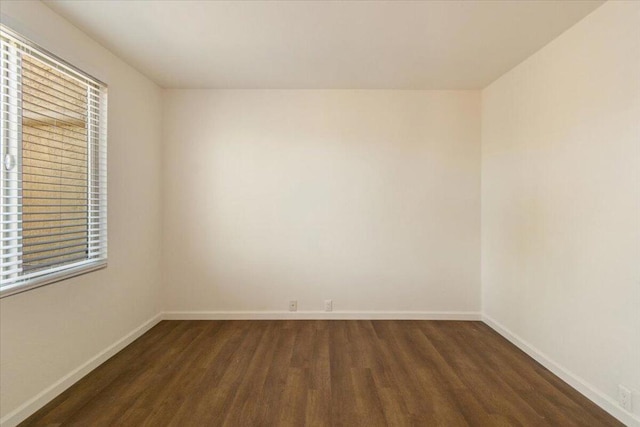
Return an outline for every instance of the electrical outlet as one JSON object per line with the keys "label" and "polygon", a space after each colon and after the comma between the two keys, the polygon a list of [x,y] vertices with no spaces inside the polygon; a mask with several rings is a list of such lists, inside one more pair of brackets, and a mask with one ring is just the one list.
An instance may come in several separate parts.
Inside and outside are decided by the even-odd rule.
{"label": "electrical outlet", "polygon": [[618,385],[618,401],[621,407],[630,412],[631,412],[632,408],[632,394],[630,390],[622,385]]}
{"label": "electrical outlet", "polygon": [[333,305],[332,300],[329,299],[324,301],[324,311],[327,312],[331,312],[333,309]]}
{"label": "electrical outlet", "polygon": [[297,300],[290,300],[289,303],[289,311],[293,312],[297,311]]}

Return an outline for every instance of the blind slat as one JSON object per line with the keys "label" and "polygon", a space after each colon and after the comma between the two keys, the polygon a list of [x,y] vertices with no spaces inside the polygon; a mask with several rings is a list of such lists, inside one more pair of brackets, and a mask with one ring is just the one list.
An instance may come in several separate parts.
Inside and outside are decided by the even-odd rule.
{"label": "blind slat", "polygon": [[[23,149],[23,156],[23,160],[30,160],[36,162],[40,162],[53,165],[70,166],[81,168],[87,171],[88,167],[86,164],[86,159],[83,163],[85,163],[84,165],[78,165],[75,163],[68,162],[58,161],[47,159],[42,159],[35,157],[30,156],[26,156],[24,153],[29,153],[34,151]],[[73,171],[69,171],[60,169],[61,172],[75,172]],[[51,156],[57,156],[54,154],[44,153]],[[35,167],[30,165],[28,167]],[[76,160],[81,160],[79,159],[73,159]]]}
{"label": "blind slat", "polygon": [[[9,77],[5,76],[0,77],[0,78],[4,84],[11,84],[17,86],[17,88],[21,90],[23,85],[22,78],[15,78],[10,75]],[[87,99],[90,106],[96,106],[100,101],[100,93],[89,91],[86,96],[86,100]],[[81,100],[85,98],[80,99],[74,96],[68,94],[55,88],[56,87],[52,87],[47,89],[64,96],[70,97],[68,99]],[[14,62],[2,60],[1,62],[4,67],[8,67],[17,65]]]}
{"label": "blind slat", "polygon": [[[41,127],[34,127],[34,131],[45,132],[65,138],[64,144],[75,145],[72,143],[66,141],[69,140],[81,142],[78,146],[83,148],[90,146],[98,147],[95,142],[86,142],[87,135],[65,128],[53,128],[45,122],[41,122],[34,119],[30,119],[37,125]],[[0,120],[5,125],[22,125],[22,121],[18,122],[7,119],[3,120]],[[96,137],[105,135],[100,135],[94,131],[89,136]],[[73,134],[73,135],[55,132],[54,130],[58,130]],[[50,129],[43,129],[42,127],[47,127]],[[81,136],[75,136],[76,134]]]}
{"label": "blind slat", "polygon": [[74,238],[62,239],[58,239],[34,242],[28,245],[32,247],[41,246],[51,245],[61,243],[72,242],[77,241],[81,242],[85,242],[87,241],[85,236],[81,236]]}
{"label": "blind slat", "polygon": [[[86,256],[76,257],[70,257],[66,259],[61,260],[53,261],[46,263],[37,264],[30,267],[27,271],[32,271],[36,269],[46,268],[53,266],[59,266],[62,264],[66,264],[82,260],[86,260],[87,258]],[[77,252],[68,254],[65,256],[74,255],[80,253],[85,253],[85,251],[80,251],[82,252]],[[35,260],[31,260],[32,263],[36,262]]]}
{"label": "blind slat", "polygon": [[[27,258],[34,259],[29,257],[34,254],[38,254],[50,252],[58,252],[62,250],[74,248],[83,247],[83,248],[87,246],[86,240],[82,240],[80,243],[64,245],[58,245],[48,248],[41,249],[37,249],[23,250],[23,259]],[[30,247],[33,247],[37,245],[31,244]],[[45,257],[41,256],[40,259],[46,259]],[[52,259],[55,256],[51,256]]]}
{"label": "blind slat", "polygon": [[29,258],[29,262],[34,263],[40,261],[49,260],[53,259],[67,256],[71,255],[75,255],[80,253],[84,253],[87,251],[83,249],[84,250],[76,250],[63,252],[57,255],[53,256],[44,256]]}
{"label": "blind slat", "polygon": [[[62,173],[77,174],[81,174],[86,176],[88,174],[85,172],[79,172],[60,170],[62,169],[51,168],[44,166],[38,166],[37,169],[51,170],[56,171]],[[40,176],[57,177],[56,175],[55,175],[42,175]],[[82,178],[68,178],[71,179],[84,179]],[[27,159],[32,160],[34,159],[31,159],[27,157]],[[23,172],[24,174],[28,174],[29,173]]]}
{"label": "blind slat", "polygon": [[[22,240],[32,239],[36,239],[55,236],[78,234],[84,233],[87,231],[85,230],[80,230],[78,231],[72,231],[56,233],[50,233],[35,235],[24,235],[22,236]],[[0,238],[0,240],[5,240],[10,238]]]}
{"label": "blind slat", "polygon": [[[65,147],[64,150],[69,153],[73,153],[85,156],[87,155],[87,147],[79,145],[72,144],[65,142],[59,142],[59,140],[53,139],[32,133],[27,130],[23,130],[23,141],[25,141],[24,137],[26,134],[27,138],[26,141],[29,145],[33,145],[45,147],[51,147],[53,144],[42,144],[42,140],[57,144],[78,147],[85,149],[82,151],[78,151]],[[62,148],[57,148],[56,146],[55,150],[62,150]],[[41,142],[35,142],[40,140]]]}

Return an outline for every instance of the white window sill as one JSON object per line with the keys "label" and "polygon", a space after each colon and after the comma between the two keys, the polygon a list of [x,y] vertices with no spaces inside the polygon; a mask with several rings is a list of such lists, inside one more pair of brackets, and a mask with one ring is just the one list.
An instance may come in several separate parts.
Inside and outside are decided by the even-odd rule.
{"label": "white window sill", "polygon": [[24,292],[40,287],[81,275],[107,267],[107,260],[87,261],[75,266],[67,266],[59,271],[47,274],[43,276],[37,277],[13,284],[8,285],[0,289],[0,298],[4,298],[8,296]]}

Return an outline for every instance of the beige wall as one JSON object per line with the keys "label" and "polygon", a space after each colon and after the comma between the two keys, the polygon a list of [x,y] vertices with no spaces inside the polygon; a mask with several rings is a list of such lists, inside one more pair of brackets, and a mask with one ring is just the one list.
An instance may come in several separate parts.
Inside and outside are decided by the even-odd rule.
{"label": "beige wall", "polygon": [[640,244],[640,2],[609,2],[482,92],[482,270],[483,312],[593,388],[605,394],[615,407],[617,384],[623,384],[635,390],[635,415],[640,413]]}
{"label": "beige wall", "polygon": [[160,312],[160,265],[161,205],[160,118],[161,91],[157,86],[90,39],[39,2],[18,2],[2,1],[2,20],[49,50],[109,84],[108,148],[109,166],[109,268],[0,300],[0,417],[5,417],[115,342]]}
{"label": "beige wall", "polygon": [[335,311],[444,312],[478,312],[480,308],[479,257],[480,96],[478,91],[295,91],[243,90],[237,91],[169,90],[164,97],[164,260],[166,309],[170,311],[286,311],[289,298],[297,298],[299,311],[323,311],[323,299],[333,299]]}

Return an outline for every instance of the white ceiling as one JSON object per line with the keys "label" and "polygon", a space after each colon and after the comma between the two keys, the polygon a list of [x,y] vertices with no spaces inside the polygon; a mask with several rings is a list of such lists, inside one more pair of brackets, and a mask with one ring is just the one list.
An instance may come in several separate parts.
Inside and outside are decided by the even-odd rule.
{"label": "white ceiling", "polygon": [[163,87],[172,88],[297,88],[320,89],[328,88],[375,89],[475,89],[484,87],[539,49],[600,5],[603,0],[563,0],[395,1],[113,1],[47,0],[46,4]]}

